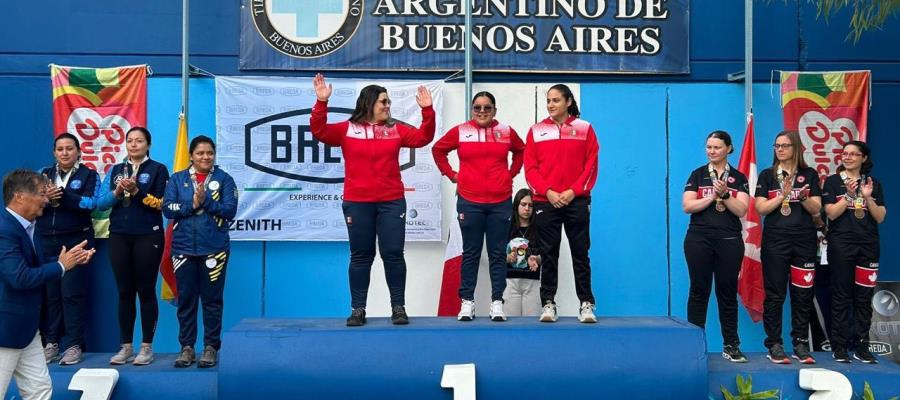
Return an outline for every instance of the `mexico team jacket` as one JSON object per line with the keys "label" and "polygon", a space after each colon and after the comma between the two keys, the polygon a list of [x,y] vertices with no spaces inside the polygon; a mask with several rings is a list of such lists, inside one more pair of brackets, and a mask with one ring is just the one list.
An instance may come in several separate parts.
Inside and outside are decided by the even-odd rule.
{"label": "mexico team jacket", "polygon": [[546,192],[551,189],[559,193],[572,188],[576,197],[589,196],[597,178],[599,145],[596,135],[590,123],[572,116],[559,127],[552,119],[548,118],[532,126],[528,132],[524,157],[525,174],[528,184],[534,193],[534,201],[547,201]]}

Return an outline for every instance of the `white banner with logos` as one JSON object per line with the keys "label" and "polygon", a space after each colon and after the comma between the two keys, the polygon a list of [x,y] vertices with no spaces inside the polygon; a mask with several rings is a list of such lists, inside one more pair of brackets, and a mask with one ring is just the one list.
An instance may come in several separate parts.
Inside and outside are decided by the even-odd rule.
{"label": "white banner with logos", "polygon": [[[309,116],[316,99],[311,78],[263,77],[216,77],[217,164],[233,176],[240,192],[238,212],[231,226],[231,239],[239,240],[347,241],[347,232],[342,211],[344,168],[341,149],[322,144],[312,136],[309,126]],[[429,146],[418,149],[402,149],[399,158],[403,183],[406,190],[407,214],[406,241],[441,241],[441,175],[435,164]],[[386,87],[392,101],[391,112],[392,117],[415,126],[421,123],[421,111],[415,99],[416,87],[425,85],[432,93],[435,110],[442,110],[443,81],[328,79],[334,90],[329,102],[328,122],[335,123],[348,119],[354,108],[359,91],[370,83]],[[444,132],[439,112],[436,121],[436,139]]]}

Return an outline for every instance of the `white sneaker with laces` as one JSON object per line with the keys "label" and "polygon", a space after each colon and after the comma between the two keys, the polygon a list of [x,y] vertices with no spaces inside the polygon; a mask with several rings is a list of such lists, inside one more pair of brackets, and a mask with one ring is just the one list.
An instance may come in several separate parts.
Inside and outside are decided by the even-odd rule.
{"label": "white sneaker with laces", "polygon": [[489,314],[492,321],[506,321],[507,319],[503,309],[503,300],[496,300],[491,303],[490,312]]}
{"label": "white sneaker with laces", "polygon": [[134,353],[132,344],[128,343],[129,344],[122,344],[119,351],[115,355],[110,358],[110,365],[123,365],[128,362],[134,359]]}
{"label": "white sneaker with laces", "polygon": [[594,313],[595,305],[591,303],[587,302],[582,302],[580,310],[578,320],[583,323],[596,323],[597,319]]}
{"label": "white sneaker with laces", "polygon": [[471,300],[462,300],[461,307],[460,311],[458,315],[458,321],[472,321],[474,318],[475,301]]}
{"label": "white sneaker with laces", "polygon": [[539,319],[540,322],[556,322],[558,319],[557,308],[555,304],[551,302],[549,302],[544,305],[542,313]]}
{"label": "white sneaker with laces", "polygon": [[133,365],[138,366],[149,365],[154,359],[154,355],[151,344],[143,343],[142,342],[141,347],[139,354],[135,357],[133,361]]}

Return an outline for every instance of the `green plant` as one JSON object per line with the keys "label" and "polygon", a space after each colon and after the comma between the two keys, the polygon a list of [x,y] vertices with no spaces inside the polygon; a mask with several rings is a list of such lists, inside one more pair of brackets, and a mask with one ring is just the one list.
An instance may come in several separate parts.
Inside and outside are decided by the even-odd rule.
{"label": "green plant", "polygon": [[[866,400],[875,400],[874,394],[868,381],[865,381],[864,388],[862,395],[857,395],[859,399]],[[889,399],[890,400],[896,400],[899,398],[896,396]]]}
{"label": "green plant", "polygon": [[779,390],[775,389],[756,393],[752,393],[752,376],[748,375],[746,381],[742,375],[737,375],[736,378],[737,394],[733,394],[723,385],[721,385],[721,390],[725,399],[726,400],[750,400],[773,399],[777,399],[779,395]]}

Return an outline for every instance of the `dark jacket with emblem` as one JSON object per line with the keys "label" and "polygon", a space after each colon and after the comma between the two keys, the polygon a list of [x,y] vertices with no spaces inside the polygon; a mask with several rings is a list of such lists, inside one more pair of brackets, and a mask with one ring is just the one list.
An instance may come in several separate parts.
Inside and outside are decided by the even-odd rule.
{"label": "dark jacket with emblem", "polygon": [[98,209],[103,210],[111,208],[109,229],[111,233],[131,235],[144,235],[157,232],[162,233],[162,217],[159,206],[169,175],[167,166],[148,158],[139,167],[136,181],[138,189],[138,193],[131,197],[130,206],[125,206],[122,199],[116,198],[114,192],[117,182],[123,175],[125,163],[120,163],[113,166],[104,178],[98,198]]}
{"label": "dark jacket with emblem", "polygon": [[171,176],[165,190],[162,209],[165,217],[175,222],[172,239],[172,256],[185,255],[202,256],[228,250],[230,245],[229,230],[229,222],[236,216],[238,195],[235,183],[231,176],[216,166],[206,178],[207,185],[206,198],[198,208],[193,207],[194,186],[189,169],[178,172]]}
{"label": "dark jacket with emblem", "polygon": [[[44,208],[42,216],[36,220],[36,232],[45,236],[93,231],[91,214],[96,205],[95,199],[96,195],[95,191],[99,189],[98,184],[99,177],[95,171],[80,164],[66,183],[58,207],[53,207],[49,204]],[[57,166],[43,168],[40,172],[53,181],[57,178]]]}

